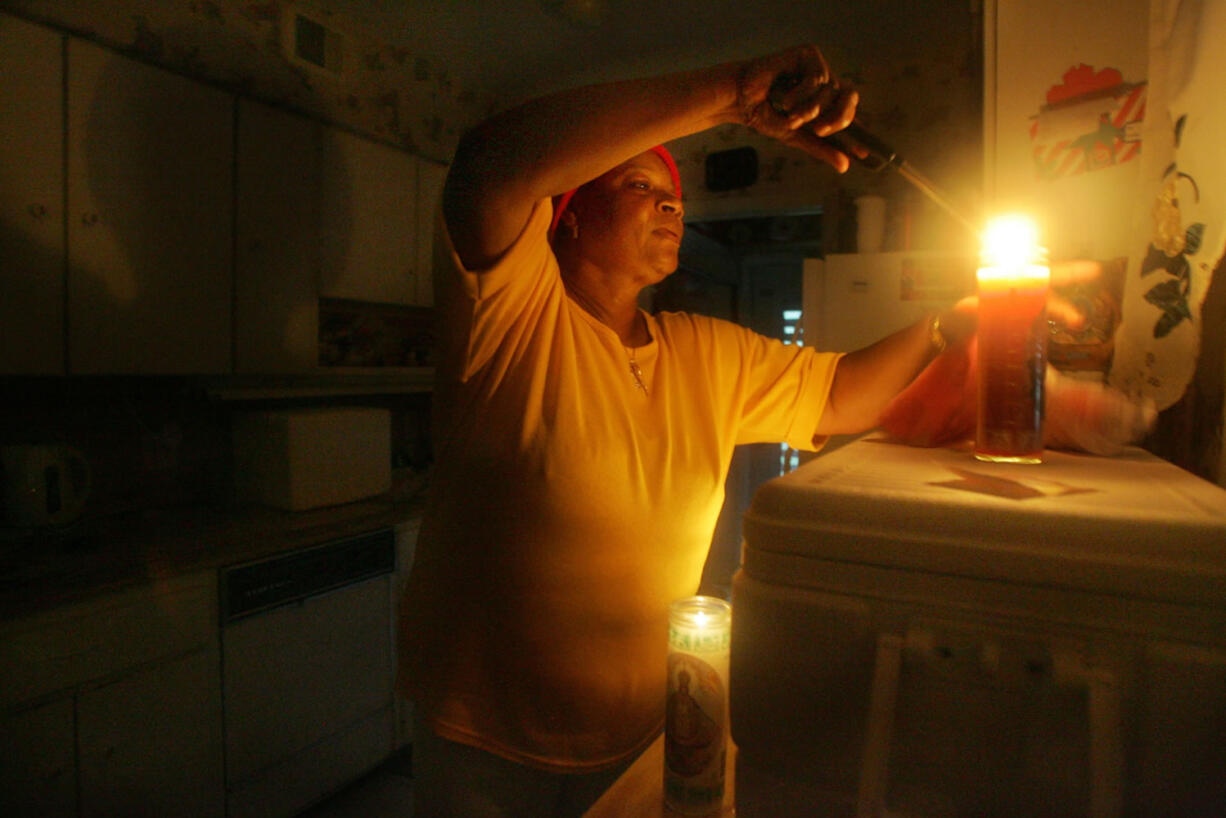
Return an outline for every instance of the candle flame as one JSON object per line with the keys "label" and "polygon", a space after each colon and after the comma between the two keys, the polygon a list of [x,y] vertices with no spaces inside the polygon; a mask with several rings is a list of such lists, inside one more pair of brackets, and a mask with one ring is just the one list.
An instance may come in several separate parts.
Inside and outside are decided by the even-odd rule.
{"label": "candle flame", "polygon": [[1047,264],[1046,250],[1038,244],[1038,230],[1033,220],[1021,214],[1009,214],[992,219],[984,232],[981,256],[981,265],[977,272],[979,282],[998,282],[1014,284],[1021,282],[1038,286],[1045,286],[1050,274]]}
{"label": "candle flame", "polygon": [[1040,253],[1038,241],[1038,231],[1034,221],[1023,215],[1017,214],[1010,214],[995,218],[988,224],[983,236],[982,248],[984,259],[994,265],[1011,266],[1032,263]]}

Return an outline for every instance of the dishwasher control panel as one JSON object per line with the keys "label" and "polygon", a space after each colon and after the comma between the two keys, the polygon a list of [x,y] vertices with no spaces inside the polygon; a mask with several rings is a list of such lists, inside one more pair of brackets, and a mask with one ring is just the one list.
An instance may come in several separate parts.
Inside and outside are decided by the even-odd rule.
{"label": "dishwasher control panel", "polygon": [[225,624],[259,612],[290,603],[379,575],[390,573],[395,570],[395,535],[393,529],[387,528],[361,534],[249,563],[224,567],[220,574],[221,621]]}

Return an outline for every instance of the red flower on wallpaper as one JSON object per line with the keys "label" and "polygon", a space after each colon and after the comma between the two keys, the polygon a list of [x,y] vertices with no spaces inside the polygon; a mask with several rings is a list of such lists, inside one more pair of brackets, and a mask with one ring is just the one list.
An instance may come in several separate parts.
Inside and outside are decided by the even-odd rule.
{"label": "red flower on wallpaper", "polygon": [[1046,95],[1046,101],[1048,105],[1056,104],[1067,100],[1113,89],[1120,85],[1123,81],[1122,73],[1117,69],[1109,67],[1096,71],[1092,66],[1082,63],[1067,70],[1062,77],[1063,84],[1050,87]]}

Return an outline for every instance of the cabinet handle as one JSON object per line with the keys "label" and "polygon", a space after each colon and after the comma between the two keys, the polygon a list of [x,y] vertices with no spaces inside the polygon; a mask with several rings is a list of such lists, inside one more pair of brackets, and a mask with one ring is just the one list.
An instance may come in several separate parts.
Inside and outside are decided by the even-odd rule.
{"label": "cabinet handle", "polygon": [[47,208],[44,204],[38,203],[34,203],[30,205],[28,209],[31,216],[37,219],[41,219],[47,215]]}

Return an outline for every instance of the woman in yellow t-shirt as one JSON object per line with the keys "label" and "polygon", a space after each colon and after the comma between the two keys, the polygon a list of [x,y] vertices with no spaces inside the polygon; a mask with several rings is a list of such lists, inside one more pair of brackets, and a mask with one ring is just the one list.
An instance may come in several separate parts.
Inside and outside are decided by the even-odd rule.
{"label": "woman in yellow t-shirt", "polygon": [[[448,270],[436,283],[440,346],[435,397],[435,476],[403,608],[402,687],[417,705],[414,757],[417,816],[579,815],[661,731],[665,712],[667,605],[696,590],[720,507],[733,448],[740,443],[775,441],[814,451],[829,434],[868,430],[889,403],[937,354],[945,342],[935,328],[963,325],[952,312],[919,322],[863,350],[839,356],[768,339],[726,321],[679,313],[649,314],[638,307],[639,292],[674,272],[684,229],[680,177],[663,143],[724,123],[742,123],[844,171],[849,158],[820,139],[852,122],[858,95],[834,81],[818,48],[802,47],[760,59],[558,93],[499,114],[462,137],[443,192],[439,246],[449,253]],[[790,91],[767,98],[782,76]]]}

